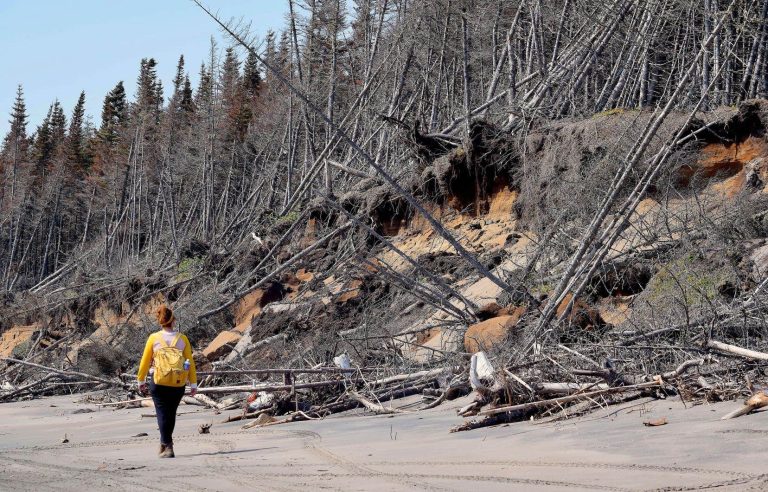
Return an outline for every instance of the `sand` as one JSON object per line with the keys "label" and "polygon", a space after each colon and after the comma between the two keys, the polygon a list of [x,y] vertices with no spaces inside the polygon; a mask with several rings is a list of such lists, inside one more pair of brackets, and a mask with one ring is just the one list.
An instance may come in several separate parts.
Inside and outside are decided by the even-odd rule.
{"label": "sand", "polygon": [[[361,411],[317,421],[293,423],[243,431],[239,422],[220,424],[225,416],[195,407],[181,406],[175,435],[177,459],[157,459],[157,430],[154,418],[140,417],[153,409],[109,410],[75,402],[77,395],[0,405],[0,490],[242,490],[401,490],[470,491],[503,490],[565,491],[584,490],[767,490],[768,413],[763,412],[724,422],[719,417],[740,405],[739,401],[684,409],[677,400],[633,402],[560,423],[520,423],[451,434],[448,429],[461,421],[454,411],[468,400],[458,400],[429,411],[387,416],[370,415]],[[666,416],[669,425],[647,428],[642,422]],[[214,422],[209,435],[197,434],[199,423]],[[84,409],[94,410],[90,413],[72,413]],[[60,443],[66,432],[69,443]],[[144,432],[148,437],[131,437]]]}

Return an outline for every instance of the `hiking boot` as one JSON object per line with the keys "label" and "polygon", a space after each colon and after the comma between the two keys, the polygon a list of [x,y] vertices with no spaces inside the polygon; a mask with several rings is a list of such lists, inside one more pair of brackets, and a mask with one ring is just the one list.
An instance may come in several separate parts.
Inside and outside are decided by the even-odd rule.
{"label": "hiking boot", "polygon": [[172,445],[165,445],[163,450],[158,457],[163,458],[175,458],[175,456]]}
{"label": "hiking boot", "polygon": [[159,448],[158,455],[162,455],[162,454],[165,450],[166,449],[166,445],[161,443]]}

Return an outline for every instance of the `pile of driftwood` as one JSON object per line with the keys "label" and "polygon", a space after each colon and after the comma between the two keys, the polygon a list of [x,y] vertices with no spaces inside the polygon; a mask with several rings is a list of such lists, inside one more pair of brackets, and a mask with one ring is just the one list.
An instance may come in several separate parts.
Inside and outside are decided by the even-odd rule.
{"label": "pile of driftwood", "polygon": [[[268,383],[250,386],[221,386],[199,389],[204,394],[216,394],[235,391],[248,393],[242,401],[242,414],[228,416],[225,422],[250,419],[258,419],[244,428],[260,425],[323,418],[329,415],[357,408],[364,408],[373,413],[384,414],[400,413],[406,411],[393,405],[393,401],[414,395],[422,395],[423,401],[417,410],[432,408],[447,400],[469,393],[470,387],[464,380],[462,367],[448,367],[382,376],[384,368],[354,368],[270,369],[247,371],[228,371],[232,374],[283,375],[283,384]],[[322,380],[305,382],[297,382],[301,377]],[[223,373],[205,373],[210,377],[220,377]]]}
{"label": "pile of driftwood", "polygon": [[[724,419],[744,415],[768,405],[768,394],[760,384],[768,372],[768,353],[745,348],[711,339],[696,346],[682,346],[660,340],[651,345],[649,340],[675,331],[639,334],[622,333],[623,340],[610,342],[613,357],[605,357],[608,342],[559,345],[551,347],[535,344],[530,352],[514,363],[500,364],[498,354],[493,363],[484,351],[472,355],[468,365],[457,365],[394,373],[392,368],[354,368],[346,358],[337,358],[337,367],[237,370],[220,370],[199,373],[200,387],[195,397],[185,396],[183,403],[207,407],[217,413],[239,410],[221,422],[248,421],[243,428],[317,419],[357,408],[380,414],[393,414],[434,408],[446,401],[472,393],[473,398],[456,412],[467,420],[453,428],[453,432],[524,419],[554,420],[580,415],[604,407],[644,397],[659,398],[677,397],[686,405],[749,397],[743,408],[724,415]],[[66,371],[14,359],[2,359],[7,364],[6,375],[11,371],[27,370],[27,381],[23,386],[0,389],[0,401],[10,401],[58,392],[67,384],[81,390],[105,389],[95,403],[103,406],[121,408],[151,405],[151,399],[137,394],[134,375],[124,374],[119,378],[110,379],[72,371]],[[637,351],[640,340],[645,353],[643,357],[623,358],[628,352]],[[414,395],[422,396],[403,403],[394,401]],[[642,369],[657,368],[667,364],[669,369],[648,371]]]}
{"label": "pile of driftwood", "polygon": [[[73,392],[88,390],[97,390],[116,387],[128,388],[127,384],[115,379],[110,379],[72,370],[64,370],[12,358],[0,358],[7,366],[4,375],[6,379],[0,386],[0,402],[6,402],[26,398],[50,395],[60,393],[64,391]],[[24,369],[33,373],[21,375]],[[22,384],[14,384],[14,382],[24,380]]]}
{"label": "pile of driftwood", "polygon": [[[731,400],[744,396],[748,397],[744,407],[721,417],[727,419],[745,415],[768,405],[768,393],[762,383],[768,375],[768,354],[711,339],[697,347],[658,344],[650,346],[645,338],[645,358],[621,359],[604,358],[601,364],[596,360],[595,353],[605,354],[606,344],[585,345],[578,350],[562,345],[546,352],[538,346],[521,362],[498,369],[493,367],[484,353],[473,354],[470,369],[470,381],[475,391],[474,401],[458,410],[459,415],[472,418],[455,427],[451,431],[468,430],[501,423],[532,418],[554,420],[576,416],[615,404],[646,397],[660,399],[677,396],[684,405]],[[675,355],[665,354],[665,360],[676,362],[664,371],[642,372],[638,369],[667,351],[676,351]],[[614,353],[621,353],[622,346],[613,346]],[[682,354],[688,354],[689,358],[679,361]],[[624,348],[632,346],[631,342],[623,344]]]}
{"label": "pile of driftwood", "polygon": [[[327,367],[241,370],[222,370],[198,373],[201,383],[195,396],[185,396],[182,403],[208,407],[217,413],[238,409],[243,411],[225,418],[224,422],[258,419],[245,427],[270,423],[314,419],[356,408],[363,408],[375,413],[388,414],[403,412],[392,405],[392,401],[421,394],[424,400],[419,409],[429,409],[470,392],[465,369],[459,366],[420,370],[406,373],[393,373],[392,368],[349,368],[348,359],[344,360],[343,367]],[[73,371],[66,371],[11,358],[4,358],[9,368],[20,368],[40,374],[32,382],[19,387],[6,387],[0,391],[0,401],[12,401],[61,392],[59,386],[61,380],[81,379],[79,390],[103,390],[97,396],[89,395],[88,402],[106,407],[121,408],[152,407],[151,398],[138,394],[134,375],[124,374],[119,378],[108,379]],[[250,381],[241,381],[250,376]]]}

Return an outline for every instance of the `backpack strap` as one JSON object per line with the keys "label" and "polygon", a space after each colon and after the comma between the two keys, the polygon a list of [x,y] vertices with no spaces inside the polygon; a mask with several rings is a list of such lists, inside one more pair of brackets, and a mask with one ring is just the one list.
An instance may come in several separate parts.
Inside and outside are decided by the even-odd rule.
{"label": "backpack strap", "polygon": [[170,347],[176,347],[178,343],[178,342],[181,338],[181,333],[179,332],[174,338],[169,346]]}
{"label": "backpack strap", "polygon": [[163,335],[163,331],[159,331],[161,332],[158,332],[158,336],[163,344],[168,348],[175,347],[182,336],[180,332],[176,335],[170,344],[168,343]]}

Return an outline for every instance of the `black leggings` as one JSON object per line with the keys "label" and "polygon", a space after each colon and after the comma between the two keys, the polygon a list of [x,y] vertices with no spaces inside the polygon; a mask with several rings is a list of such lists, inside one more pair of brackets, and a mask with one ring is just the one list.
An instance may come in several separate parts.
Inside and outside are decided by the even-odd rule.
{"label": "black leggings", "polygon": [[180,402],[184,394],[185,387],[173,387],[161,385],[157,385],[152,381],[150,381],[150,393],[154,403],[161,440],[161,444],[168,445],[173,445],[172,435],[174,430],[176,419],[176,413]]}

